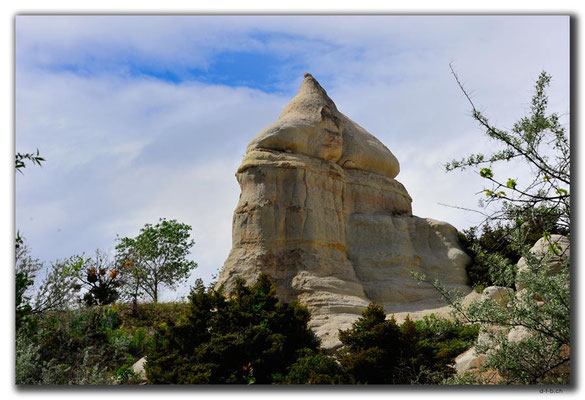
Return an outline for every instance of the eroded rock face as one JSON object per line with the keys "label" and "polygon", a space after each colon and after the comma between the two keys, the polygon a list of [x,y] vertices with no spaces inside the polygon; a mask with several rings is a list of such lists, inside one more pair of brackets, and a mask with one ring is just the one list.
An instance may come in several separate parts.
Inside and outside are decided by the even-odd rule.
{"label": "eroded rock face", "polygon": [[238,275],[251,283],[262,272],[268,273],[275,282],[278,295],[284,300],[298,299],[309,307],[312,315],[311,324],[327,348],[338,346],[338,328],[347,329],[372,299],[383,305],[388,312],[417,311],[443,305],[433,287],[418,284],[410,276],[411,269],[433,278],[438,276],[445,285],[469,291],[465,269],[469,259],[459,245],[456,229],[447,223],[412,216],[411,197],[402,184],[394,179],[399,171],[398,161],[382,143],[342,114],[313,77],[307,74],[298,95],[286,106],[279,119],[255,137],[249,145],[244,159],[236,174],[241,190],[240,199],[233,218],[233,247],[217,282],[229,293]]}
{"label": "eroded rock face", "polygon": [[380,141],[357,124],[338,111],[336,106],[316,80],[309,74],[305,74],[305,78],[298,93],[284,109],[276,122],[272,124],[258,134],[250,143],[247,148],[248,152],[255,149],[265,149],[281,151],[288,151],[334,162],[346,169],[355,169],[373,172],[393,178],[399,174],[399,164],[395,156]]}

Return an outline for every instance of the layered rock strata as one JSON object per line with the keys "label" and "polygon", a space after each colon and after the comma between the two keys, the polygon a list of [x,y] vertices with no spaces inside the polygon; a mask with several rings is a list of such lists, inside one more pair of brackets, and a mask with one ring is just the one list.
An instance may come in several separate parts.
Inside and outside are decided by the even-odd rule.
{"label": "layered rock strata", "polygon": [[298,299],[309,307],[312,315],[311,325],[327,348],[338,346],[338,328],[347,329],[372,299],[384,306],[387,312],[418,311],[443,305],[433,287],[418,284],[410,277],[410,271],[422,272],[431,278],[440,278],[445,285],[469,291],[465,269],[469,259],[459,245],[456,229],[447,223],[413,216],[411,206],[412,199],[402,184],[394,179],[399,171],[399,163],[392,153],[378,140],[364,129],[339,112],[325,91],[311,75],[307,74],[298,94],[285,108],[278,120],[256,136],[248,146],[246,155],[236,174],[241,190],[240,199],[233,217],[232,249],[221,271],[218,284],[229,292],[238,276],[252,283],[261,272],[269,273],[275,283],[278,295],[284,300]]}

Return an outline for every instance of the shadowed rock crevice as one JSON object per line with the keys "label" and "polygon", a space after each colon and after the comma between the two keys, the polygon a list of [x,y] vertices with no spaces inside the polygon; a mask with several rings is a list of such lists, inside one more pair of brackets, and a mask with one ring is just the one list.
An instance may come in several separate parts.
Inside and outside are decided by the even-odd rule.
{"label": "shadowed rock crevice", "polygon": [[284,300],[298,299],[309,307],[312,314],[311,326],[321,338],[325,347],[332,348],[339,345],[337,331],[349,327],[372,299],[383,305],[388,312],[423,311],[443,305],[433,287],[417,284],[410,276],[410,270],[424,273],[432,278],[437,277],[448,287],[458,287],[468,292],[466,266],[470,259],[460,247],[456,229],[447,223],[412,216],[411,198],[402,184],[395,179],[399,172],[399,162],[385,145],[340,112],[325,91],[311,75],[307,74],[298,93],[284,109],[277,121],[258,134],[248,146],[246,155],[236,174],[241,190],[240,200],[233,216],[233,246],[217,282],[229,292],[238,275],[251,282],[263,271],[274,279],[279,296]]}

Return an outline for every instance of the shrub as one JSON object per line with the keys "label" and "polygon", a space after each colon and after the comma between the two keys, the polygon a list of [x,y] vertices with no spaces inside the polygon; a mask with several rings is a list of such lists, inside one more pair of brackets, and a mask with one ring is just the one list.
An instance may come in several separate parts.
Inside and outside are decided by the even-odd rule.
{"label": "shrub", "polygon": [[20,334],[16,334],[15,355],[15,383],[19,385],[23,384],[25,385],[36,384],[40,382],[40,377],[42,369],[42,363],[40,359],[39,348],[28,335]]}
{"label": "shrub", "polygon": [[437,384],[455,372],[452,367],[455,357],[471,346],[478,335],[478,328],[454,323],[432,316],[415,323],[407,317],[403,325],[398,325],[393,317],[387,320],[383,307],[372,302],[350,329],[340,332],[339,337],[343,345],[337,354],[341,365],[349,377],[351,383],[372,384]]}
{"label": "shrub", "polygon": [[283,375],[299,356],[299,351],[306,348],[316,350],[319,342],[307,325],[309,318],[309,312],[297,303],[283,303],[278,301],[272,284],[266,275],[260,275],[256,283],[249,288],[240,279],[229,298],[211,288],[206,290],[200,280],[191,290],[187,321],[180,323],[169,322],[158,327],[153,349],[148,355],[148,362],[145,367],[148,379],[152,383],[179,383],[184,384],[235,383],[239,384],[262,383],[272,383],[274,374]]}
{"label": "shrub", "polygon": [[464,231],[460,236],[461,241],[466,251],[472,258],[472,262],[468,265],[466,269],[471,284],[479,293],[487,287],[495,284],[492,278],[495,266],[504,263],[511,265],[516,264],[520,257],[518,251],[511,246],[511,241],[509,235],[509,230],[501,225],[492,226],[484,224],[480,233],[476,227],[472,227]]}
{"label": "shrub", "polygon": [[340,366],[335,358],[320,352],[316,352],[309,349],[305,349],[295,363],[288,368],[288,372],[285,376],[279,375],[274,377],[275,383],[286,384],[342,384],[347,382],[347,376]]}
{"label": "shrub", "polygon": [[[543,71],[536,81],[528,115],[517,120],[510,129],[501,129],[491,123],[477,108],[453,70],[456,81],[472,107],[472,116],[485,131],[486,136],[495,140],[497,146],[491,154],[473,154],[461,160],[454,160],[446,165],[447,170],[474,168],[489,186],[482,191],[486,197],[479,204],[489,207],[485,222],[492,224],[501,223],[505,226],[512,245],[526,259],[525,267],[518,274],[516,283],[513,269],[502,268],[497,259],[489,266],[491,279],[509,284],[522,283],[523,288],[504,305],[491,301],[479,301],[464,305],[461,296],[448,290],[437,280],[433,284],[450,304],[458,317],[469,322],[481,322],[485,327],[486,338],[476,348],[477,354],[486,355],[482,373],[490,372],[492,376],[487,383],[526,384],[570,383],[571,341],[571,309],[570,250],[563,254],[551,234],[555,233],[565,236],[570,242],[571,202],[570,186],[571,180],[570,133],[560,114],[548,112],[549,98],[546,91],[553,78]],[[530,178],[521,181],[514,177],[516,170],[502,168],[496,173],[494,166],[502,166],[513,158],[522,163]],[[530,248],[538,238],[543,238],[547,245],[540,254],[531,253]],[[473,375],[459,381],[470,382]],[[485,383],[484,379],[477,379],[475,383]]]}
{"label": "shrub", "polygon": [[131,339],[129,345],[130,352],[135,355],[139,355],[144,354],[147,346],[147,333],[145,329],[141,327],[135,330],[132,334]]}

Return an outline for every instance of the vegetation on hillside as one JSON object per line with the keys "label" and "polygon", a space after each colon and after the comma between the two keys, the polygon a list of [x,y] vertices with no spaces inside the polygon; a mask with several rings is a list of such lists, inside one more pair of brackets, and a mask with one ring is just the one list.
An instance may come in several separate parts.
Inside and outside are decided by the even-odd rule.
{"label": "vegetation on hillside", "polygon": [[82,305],[30,315],[19,325],[16,338],[16,384],[135,384],[144,383],[131,367],[139,359],[146,356],[147,384],[378,384],[382,383],[435,384],[454,374],[452,364],[455,356],[470,347],[477,335],[477,327],[457,324],[432,316],[416,322],[408,320],[399,326],[393,319],[387,320],[382,308],[372,303],[350,329],[339,333],[344,347],[333,353],[328,353],[319,347],[319,341],[308,326],[310,316],[306,308],[297,303],[282,303],[276,297],[273,285],[266,275],[261,275],[255,284],[247,286],[240,280],[229,297],[211,287],[206,289],[199,280],[193,288],[188,302],[132,304]]}
{"label": "vegetation on hillside", "polygon": [[140,304],[135,311],[129,305],[115,304],[48,311],[31,316],[17,332],[16,339],[16,360],[15,379],[17,384],[37,385],[42,384],[60,385],[83,384],[128,384],[141,382],[132,369],[132,365],[139,359],[144,356],[153,345],[156,326],[183,318],[186,306],[181,303],[162,303],[160,304]]}

